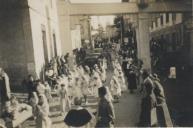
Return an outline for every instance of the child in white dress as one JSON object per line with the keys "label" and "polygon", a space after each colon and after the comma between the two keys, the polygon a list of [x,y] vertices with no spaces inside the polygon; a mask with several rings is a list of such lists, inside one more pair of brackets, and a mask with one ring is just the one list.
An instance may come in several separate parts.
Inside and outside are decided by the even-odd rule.
{"label": "child in white dress", "polygon": [[45,95],[47,98],[49,103],[52,99],[51,90],[51,88],[47,81],[45,83],[44,81],[45,91]]}
{"label": "child in white dress", "polygon": [[116,76],[121,87],[121,91],[123,92],[127,90],[127,87],[125,81],[124,75],[121,69],[118,69],[118,73],[117,76]]}
{"label": "child in white dress", "polygon": [[106,70],[104,66],[102,66],[101,69],[101,78],[102,82],[105,82],[106,80]]}
{"label": "child in white dress", "polygon": [[118,100],[121,95],[121,88],[119,83],[116,77],[117,76],[113,76],[113,77],[110,82],[110,89],[112,94],[115,100],[116,98],[117,102]]}
{"label": "child in white dress", "polygon": [[60,101],[60,105],[62,114],[65,114],[66,110],[67,98],[68,98],[67,95],[66,85],[65,84],[61,84],[61,89],[59,91]]}
{"label": "child in white dress", "polygon": [[90,85],[92,86],[93,90],[93,95],[96,97],[98,97],[98,88],[102,87],[102,80],[101,82],[100,77],[96,76],[92,76],[94,77],[91,82]]}
{"label": "child in white dress", "polygon": [[84,98],[85,104],[87,104],[87,97],[89,94],[89,88],[88,90],[89,83],[86,79],[84,75],[82,78],[81,86],[83,87],[81,87],[83,96]]}
{"label": "child in white dress", "polygon": [[78,77],[75,78],[74,91],[74,95],[72,96],[82,98],[83,96],[81,86],[81,79]]}
{"label": "child in white dress", "polygon": [[107,94],[105,95],[106,99],[110,102],[113,102],[114,100],[114,99],[108,86],[103,86],[106,88]]}
{"label": "child in white dress", "polygon": [[73,104],[74,94],[74,82],[72,78],[70,77],[68,77],[68,83],[67,90],[68,94],[67,92],[68,97],[68,101],[69,107],[70,109],[72,104]]}
{"label": "child in white dress", "polygon": [[36,119],[36,111],[37,107],[36,107],[39,101],[38,97],[36,92],[33,92],[32,95],[31,99],[30,97],[29,103],[32,107],[33,118]]}

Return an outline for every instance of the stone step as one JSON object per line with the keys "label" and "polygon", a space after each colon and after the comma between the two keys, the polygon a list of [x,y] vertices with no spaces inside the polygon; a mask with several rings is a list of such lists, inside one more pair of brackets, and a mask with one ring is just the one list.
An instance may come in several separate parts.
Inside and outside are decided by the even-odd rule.
{"label": "stone step", "polygon": [[[60,113],[61,112],[53,112],[55,113],[51,112],[53,113],[49,116],[51,118],[52,124],[54,124],[63,123],[64,117],[65,116],[61,116]],[[35,124],[35,121],[33,119],[29,119],[31,120],[27,120],[25,123],[25,126],[28,125],[27,128],[29,127],[33,127],[34,128]]]}
{"label": "stone step", "polygon": [[58,111],[50,112],[49,117],[52,118],[56,117],[61,116],[61,111],[59,109]]}
{"label": "stone step", "polygon": [[58,116],[56,117],[52,117],[51,120],[52,120],[52,124],[54,124],[63,123],[64,121],[64,116]]}
{"label": "stone step", "polygon": [[[49,117],[51,118],[52,122],[52,127],[54,127],[52,128],[57,127],[61,125],[62,128],[65,127],[65,123],[63,123],[64,118],[65,117],[61,115],[60,106],[60,104],[59,97],[53,97],[52,102],[49,103],[50,107],[50,113]],[[97,105],[98,101],[96,97],[92,96],[88,96],[88,101],[87,105],[84,106],[83,104],[84,109],[85,107],[89,112],[93,113],[96,113]],[[27,120],[25,123],[25,127],[28,128],[34,128],[35,126],[35,121],[33,120]]]}
{"label": "stone step", "polygon": [[89,102],[83,107],[95,107],[99,104],[97,102]]}
{"label": "stone step", "polygon": [[[59,111],[57,112],[52,112],[50,116],[52,122],[52,126],[53,128],[56,127],[60,126],[65,127],[66,126],[64,122],[63,123],[64,117],[65,116],[61,116]],[[35,124],[36,125],[34,120],[27,120],[23,126],[25,126],[25,128],[35,128]],[[94,113],[96,113],[96,109],[91,108],[87,108],[89,112]]]}

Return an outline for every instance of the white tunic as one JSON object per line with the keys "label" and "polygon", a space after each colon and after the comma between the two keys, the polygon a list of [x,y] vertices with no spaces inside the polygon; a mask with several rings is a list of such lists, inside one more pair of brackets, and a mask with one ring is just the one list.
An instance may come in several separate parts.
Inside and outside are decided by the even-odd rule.
{"label": "white tunic", "polygon": [[126,91],[127,89],[126,82],[125,84],[125,79],[123,73],[124,72],[120,73],[117,77],[119,83],[121,87],[122,92],[123,91]]}
{"label": "white tunic", "polygon": [[82,83],[78,82],[74,84],[76,85],[73,87],[74,91],[73,90],[74,94],[74,97],[79,97],[79,98],[83,97],[81,86],[81,84]]}
{"label": "white tunic", "polygon": [[96,79],[98,80],[93,80],[91,83],[91,85],[93,89],[93,95],[97,97],[98,97],[98,88],[102,87],[102,83],[100,79]]}
{"label": "white tunic", "polygon": [[114,95],[118,96],[121,96],[121,87],[118,81],[114,76],[110,83],[110,88],[112,95],[116,96]]}

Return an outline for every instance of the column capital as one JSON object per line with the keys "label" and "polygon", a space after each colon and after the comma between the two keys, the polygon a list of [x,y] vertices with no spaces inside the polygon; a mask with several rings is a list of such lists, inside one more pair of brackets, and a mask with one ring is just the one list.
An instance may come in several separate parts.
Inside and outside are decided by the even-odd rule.
{"label": "column capital", "polygon": [[149,41],[150,41],[149,24],[149,16],[151,16],[147,13],[143,13],[143,12],[138,14],[138,20],[137,37],[137,42],[138,54],[138,58],[142,60],[144,63],[143,67],[147,69],[151,70],[151,65],[150,50]]}

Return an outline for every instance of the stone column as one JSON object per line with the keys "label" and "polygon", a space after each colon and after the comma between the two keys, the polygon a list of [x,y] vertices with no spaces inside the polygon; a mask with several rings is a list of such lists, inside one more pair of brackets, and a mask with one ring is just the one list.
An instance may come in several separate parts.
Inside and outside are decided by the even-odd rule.
{"label": "stone column", "polygon": [[151,66],[150,51],[149,41],[150,41],[149,23],[149,14],[145,13],[139,13],[138,16],[138,26],[136,30],[137,36],[137,42],[138,58],[142,60],[144,64],[143,67],[147,69],[151,70]]}
{"label": "stone column", "polygon": [[65,0],[58,0],[57,6],[58,6],[59,21],[59,25],[61,41],[61,45],[62,53],[64,54],[68,52],[71,52],[72,50],[71,32],[70,25],[70,5],[71,3],[67,0],[63,1]]}

